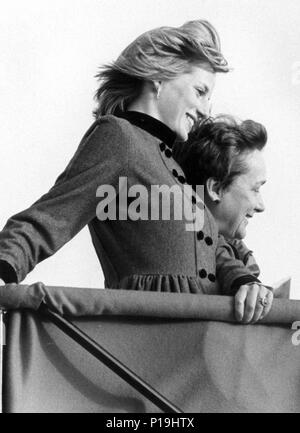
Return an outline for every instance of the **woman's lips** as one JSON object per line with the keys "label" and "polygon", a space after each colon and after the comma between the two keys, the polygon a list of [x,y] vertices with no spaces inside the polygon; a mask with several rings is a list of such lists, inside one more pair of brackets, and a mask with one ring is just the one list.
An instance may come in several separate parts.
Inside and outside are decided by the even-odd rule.
{"label": "woman's lips", "polygon": [[193,117],[187,113],[187,115],[186,116],[189,124],[190,130],[192,130],[195,124],[195,121]]}

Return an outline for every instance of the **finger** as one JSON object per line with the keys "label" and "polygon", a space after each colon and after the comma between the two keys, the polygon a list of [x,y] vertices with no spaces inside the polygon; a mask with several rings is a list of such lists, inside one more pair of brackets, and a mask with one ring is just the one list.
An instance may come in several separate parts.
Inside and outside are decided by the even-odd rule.
{"label": "finger", "polygon": [[[255,322],[262,319],[265,315],[265,314],[269,312],[271,307],[273,298],[272,296],[272,292],[265,287],[264,286],[260,286],[257,298],[257,304],[256,311],[253,317],[252,321]],[[266,305],[264,305],[262,301],[266,301],[264,300],[268,301]],[[271,294],[271,298],[269,298],[269,293]]]}
{"label": "finger", "polygon": [[270,311],[271,310],[274,297],[273,292],[269,290],[267,290],[267,294],[266,295],[268,302],[268,303],[265,307],[262,314],[261,315],[259,320],[263,319]]}
{"label": "finger", "polygon": [[265,299],[267,294],[266,291],[266,289],[262,287],[260,287],[258,291],[257,296],[256,302],[255,309],[251,322],[254,323],[261,319],[262,315],[264,312],[264,308],[265,308],[261,301]]}
{"label": "finger", "polygon": [[245,308],[243,320],[244,323],[249,323],[253,318],[257,305],[257,295],[259,291],[259,286],[255,284],[254,285],[248,286],[247,295],[247,297],[245,303]]}
{"label": "finger", "polygon": [[241,286],[235,296],[235,316],[237,321],[242,321],[244,314],[244,306],[245,300],[247,296],[247,286]]}

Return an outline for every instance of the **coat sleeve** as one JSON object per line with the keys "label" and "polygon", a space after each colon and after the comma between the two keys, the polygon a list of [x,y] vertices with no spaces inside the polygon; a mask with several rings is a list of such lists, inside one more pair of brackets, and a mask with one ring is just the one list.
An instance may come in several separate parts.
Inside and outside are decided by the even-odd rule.
{"label": "coat sleeve", "polygon": [[96,194],[97,189],[100,185],[107,184],[117,187],[119,176],[126,176],[128,164],[128,138],[124,133],[117,119],[111,116],[105,116],[93,124],[83,138],[75,154],[64,171],[58,178],[52,188],[29,208],[11,217],[7,222],[0,234],[0,277],[6,282],[20,282],[37,264],[53,254],[72,238],[87,224],[96,216],[97,199]]}
{"label": "coat sleeve", "polygon": [[249,269],[250,273],[257,277],[259,277],[260,273],[260,269],[257,263],[253,254],[253,251],[248,248],[242,240],[235,239],[235,240],[229,242],[232,247],[236,250],[238,258],[240,258],[248,269]]}
{"label": "coat sleeve", "polygon": [[243,261],[237,258],[236,257],[232,248],[230,244],[220,235],[218,239],[218,244],[216,254],[216,268],[217,278],[220,284],[221,288],[222,294],[227,295],[234,295],[238,290],[240,286],[254,282],[261,282],[256,276],[252,274]]}

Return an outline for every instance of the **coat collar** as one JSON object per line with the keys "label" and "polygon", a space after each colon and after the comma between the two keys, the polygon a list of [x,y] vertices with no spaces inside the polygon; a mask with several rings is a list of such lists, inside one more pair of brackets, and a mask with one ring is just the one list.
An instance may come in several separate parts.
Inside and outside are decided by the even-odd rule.
{"label": "coat collar", "polygon": [[118,112],[116,116],[123,118],[127,120],[132,124],[141,128],[158,138],[162,140],[168,147],[172,148],[173,145],[176,139],[176,133],[170,129],[167,125],[156,119],[151,116],[141,112],[133,111],[127,111],[123,112]]}

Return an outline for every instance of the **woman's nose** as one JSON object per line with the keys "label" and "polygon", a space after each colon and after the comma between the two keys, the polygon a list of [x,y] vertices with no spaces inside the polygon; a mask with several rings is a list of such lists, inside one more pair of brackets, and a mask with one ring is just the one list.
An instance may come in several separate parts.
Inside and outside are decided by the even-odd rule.
{"label": "woman's nose", "polygon": [[262,212],[266,209],[265,208],[264,202],[261,196],[259,196],[259,198],[256,204],[255,211],[258,212]]}
{"label": "woman's nose", "polygon": [[206,118],[210,116],[211,115],[212,105],[210,100],[206,99],[204,100],[203,100],[198,108],[197,113],[199,118],[204,117]]}

